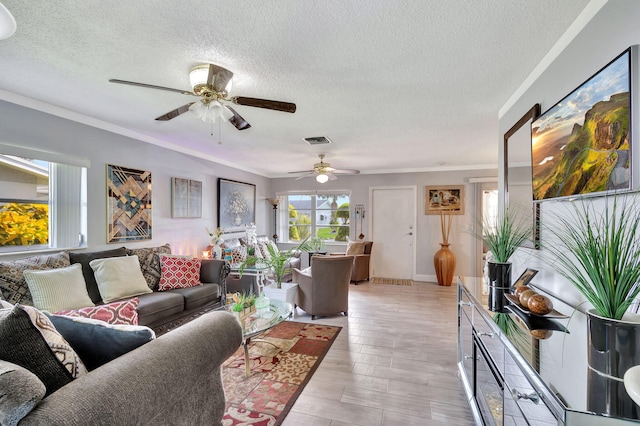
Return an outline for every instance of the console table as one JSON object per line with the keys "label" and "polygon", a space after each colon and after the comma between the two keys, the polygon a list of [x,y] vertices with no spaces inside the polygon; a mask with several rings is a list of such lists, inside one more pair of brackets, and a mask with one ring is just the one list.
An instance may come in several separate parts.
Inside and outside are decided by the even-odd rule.
{"label": "console table", "polygon": [[243,270],[242,274],[240,272],[240,265],[236,264],[231,264],[229,275],[240,277],[241,275],[252,276],[256,278],[256,282],[258,287],[258,293],[262,292],[265,286],[267,277],[271,272],[270,268],[264,267],[248,267]]}
{"label": "console table", "polygon": [[[476,423],[480,425],[548,425],[611,426],[639,424],[640,420],[606,417],[587,411],[580,394],[586,395],[586,380],[578,376],[583,369],[587,376],[586,368],[577,368],[578,373],[569,381],[557,375],[557,368],[571,369],[571,364],[580,365],[580,358],[586,355],[586,347],[563,348],[563,331],[568,324],[568,319],[554,321],[560,326],[548,340],[541,341],[532,337],[521,319],[514,313],[495,313],[488,310],[488,291],[482,278],[458,278],[458,374],[461,379]],[[554,345],[563,351],[562,361],[558,361],[553,353]],[[573,385],[576,391],[567,396],[557,389],[571,389]],[[552,366],[553,362],[563,362],[562,366]],[[569,328],[573,333],[578,332],[574,328]],[[577,401],[571,405],[567,400]]]}

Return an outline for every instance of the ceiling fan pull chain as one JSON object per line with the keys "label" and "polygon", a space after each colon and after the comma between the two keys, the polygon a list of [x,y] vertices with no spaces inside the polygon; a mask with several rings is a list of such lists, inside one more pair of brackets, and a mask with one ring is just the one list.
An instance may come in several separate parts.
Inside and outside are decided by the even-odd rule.
{"label": "ceiling fan pull chain", "polygon": [[222,119],[219,119],[218,122],[218,144],[220,145],[222,144],[221,137],[221,125]]}

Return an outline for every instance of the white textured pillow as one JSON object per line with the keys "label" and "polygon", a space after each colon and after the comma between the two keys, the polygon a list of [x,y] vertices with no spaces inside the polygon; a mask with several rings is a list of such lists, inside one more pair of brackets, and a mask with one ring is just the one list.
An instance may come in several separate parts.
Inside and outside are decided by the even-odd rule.
{"label": "white textured pillow", "polygon": [[23,273],[31,293],[34,305],[37,309],[53,312],[64,310],[95,306],[88,294],[88,293],[80,264],[74,264],[67,267],[42,270],[25,270]]}
{"label": "white textured pillow", "polygon": [[89,264],[93,270],[102,300],[106,303],[117,300],[153,292],[149,288],[143,276],[137,255],[131,256],[117,257],[98,259],[92,260]]}

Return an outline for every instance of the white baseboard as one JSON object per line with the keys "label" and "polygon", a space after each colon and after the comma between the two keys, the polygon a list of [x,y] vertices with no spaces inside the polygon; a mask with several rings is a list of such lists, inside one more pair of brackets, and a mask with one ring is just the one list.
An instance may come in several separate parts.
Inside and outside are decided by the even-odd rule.
{"label": "white baseboard", "polygon": [[[427,282],[437,282],[437,278],[436,275],[416,274],[413,279],[414,281]],[[453,280],[452,285],[457,285],[457,280],[458,276],[454,276]],[[469,281],[475,278],[476,277],[462,277],[465,281]]]}

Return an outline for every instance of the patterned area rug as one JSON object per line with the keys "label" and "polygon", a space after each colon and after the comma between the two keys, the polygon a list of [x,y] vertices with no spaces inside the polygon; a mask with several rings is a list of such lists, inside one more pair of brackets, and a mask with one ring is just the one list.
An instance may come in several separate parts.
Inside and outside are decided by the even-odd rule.
{"label": "patterned area rug", "polygon": [[249,350],[252,375],[245,379],[244,358],[244,351],[242,347],[223,364],[222,373],[227,406],[223,421],[224,426],[250,425],[255,426],[273,426],[280,425],[331,346],[342,327],[286,321],[266,332],[250,343]]}
{"label": "patterned area rug", "polygon": [[370,281],[374,284],[384,284],[399,285],[412,286],[413,282],[412,280],[406,279],[383,278],[380,277],[373,277]]}

